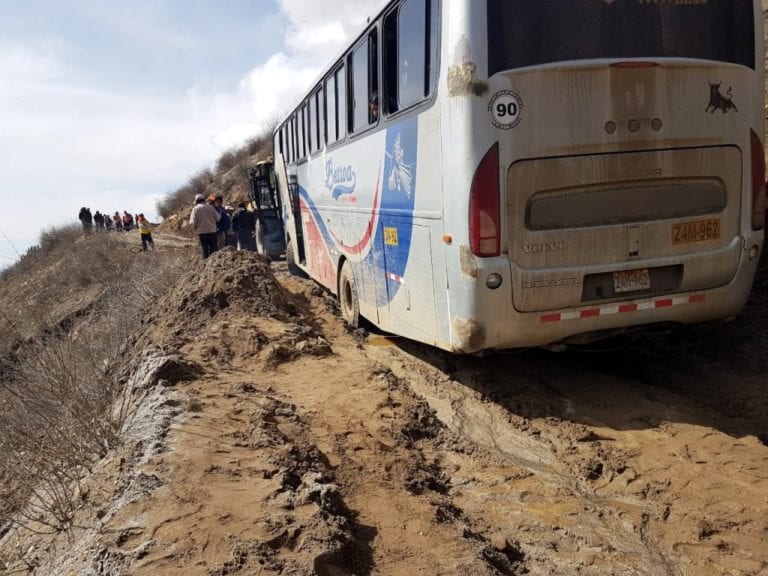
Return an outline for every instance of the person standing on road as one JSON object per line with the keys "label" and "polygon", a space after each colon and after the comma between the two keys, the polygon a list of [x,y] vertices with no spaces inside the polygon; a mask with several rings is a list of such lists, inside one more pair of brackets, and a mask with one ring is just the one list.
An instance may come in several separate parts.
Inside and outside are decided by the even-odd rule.
{"label": "person standing on road", "polygon": [[237,238],[237,248],[241,251],[256,251],[256,245],[254,236],[255,226],[255,217],[254,213],[248,210],[243,202],[240,202],[237,209],[232,216],[232,229]]}
{"label": "person standing on road", "polygon": [[81,222],[83,230],[86,234],[90,234],[92,230],[93,220],[92,214],[88,208],[82,207],[79,213],[78,218]]}
{"label": "person standing on road", "polygon": [[217,228],[221,217],[219,213],[213,205],[205,203],[205,197],[201,194],[195,195],[195,205],[190,216],[190,222],[198,236],[202,250],[203,259],[207,258],[214,252],[218,250]]}
{"label": "person standing on road", "polygon": [[151,232],[151,226],[142,213],[139,213],[136,218],[136,224],[141,236],[142,250],[147,251],[149,247],[154,251],[154,243]]}
{"label": "person standing on road", "polygon": [[225,246],[230,247],[237,249],[237,238],[232,226],[232,218],[234,210],[232,206],[227,205],[223,207],[229,220],[229,225],[227,230],[225,233]]}
{"label": "person standing on road", "polygon": [[113,221],[115,226],[115,230],[120,233],[123,229],[122,222],[119,212],[116,211],[114,215],[113,216]]}
{"label": "person standing on road", "polygon": [[122,217],[123,227],[125,231],[129,231],[133,228],[134,220],[132,215],[125,210]]}
{"label": "person standing on road", "polygon": [[213,194],[209,196],[209,201],[213,206],[220,216],[217,227],[217,237],[218,249],[223,249],[226,244],[226,236],[231,226],[231,217],[227,214],[223,204],[223,197],[220,195]]}

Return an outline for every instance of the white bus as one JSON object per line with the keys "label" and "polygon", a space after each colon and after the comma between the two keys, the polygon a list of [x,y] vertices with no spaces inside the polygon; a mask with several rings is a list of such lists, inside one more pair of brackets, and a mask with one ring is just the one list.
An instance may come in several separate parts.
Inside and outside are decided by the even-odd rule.
{"label": "white bus", "polygon": [[345,319],[354,326],[362,316],[383,330],[459,353],[587,340],[637,326],[705,321],[737,314],[748,299],[762,247],[765,206],[763,19],[760,1],[744,0],[393,0],[371,17],[364,31],[327,69],[275,132],[276,165],[289,211],[287,230],[290,268],[304,272],[338,296]]}

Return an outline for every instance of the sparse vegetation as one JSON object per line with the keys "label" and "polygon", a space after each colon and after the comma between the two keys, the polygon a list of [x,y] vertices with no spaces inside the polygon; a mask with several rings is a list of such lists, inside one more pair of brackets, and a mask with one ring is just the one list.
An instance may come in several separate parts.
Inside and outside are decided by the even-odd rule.
{"label": "sparse vegetation", "polygon": [[41,236],[40,246],[9,271],[15,288],[3,287],[0,299],[19,302],[19,312],[12,318],[6,309],[0,318],[6,324],[0,344],[3,361],[0,367],[0,533],[8,524],[19,524],[36,531],[68,531],[80,502],[80,480],[95,463],[118,444],[135,400],[127,388],[121,358],[146,304],[173,283],[188,267],[182,254],[173,251],[157,252],[146,258],[130,249],[123,236],[111,235],[84,236],[73,226],[47,229]]}
{"label": "sparse vegetation", "polygon": [[[70,529],[79,503],[80,481],[93,465],[117,445],[130,414],[130,399],[120,367],[121,357],[140,310],[177,279],[179,273],[187,268],[176,255],[138,260],[123,241],[104,235],[84,236],[79,223],[43,229],[38,244],[27,251],[16,264],[1,273],[7,290],[0,289],[0,299],[19,302],[15,315],[4,309],[0,319],[6,326],[0,337],[0,534],[13,522],[33,530],[58,531]],[[186,184],[168,194],[156,204],[158,212],[164,219],[184,211],[196,194],[225,193],[240,197],[247,193],[247,168],[271,155],[274,122],[241,146],[225,151],[215,163],[215,170],[205,168],[190,176]],[[7,287],[13,279],[13,285],[26,287],[21,294],[8,294]]]}
{"label": "sparse vegetation", "polygon": [[[231,148],[223,153],[215,162],[215,171],[208,168],[202,170],[191,176],[186,184],[173,191],[169,191],[162,199],[158,201],[156,207],[158,214],[165,219],[191,206],[194,196],[199,193],[207,195],[213,192],[233,196],[232,201],[242,198],[247,187],[247,176],[249,167],[259,161],[263,160],[272,155],[272,134],[278,122],[275,118],[267,124],[257,135],[247,140],[243,145]],[[235,178],[224,177],[235,168]]]}
{"label": "sparse vegetation", "polygon": [[162,199],[157,202],[156,209],[161,217],[166,218],[178,212],[185,206],[191,204],[195,195],[199,193],[205,194],[208,187],[214,180],[214,173],[209,169],[203,169],[189,178],[187,184],[165,195]]}

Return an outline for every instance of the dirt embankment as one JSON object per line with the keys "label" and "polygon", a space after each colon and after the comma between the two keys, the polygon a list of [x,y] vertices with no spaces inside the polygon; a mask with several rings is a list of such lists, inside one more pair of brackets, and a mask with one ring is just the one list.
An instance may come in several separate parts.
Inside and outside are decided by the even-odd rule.
{"label": "dirt embankment", "polygon": [[310,282],[296,279],[253,254],[223,252],[199,263],[142,317],[143,334],[131,341],[134,395],[142,400],[122,452],[105,461],[83,485],[81,515],[70,538],[12,533],[0,541],[7,572],[28,567],[31,574],[146,575],[479,575],[768,575],[768,399],[766,391],[765,269],[746,313],[734,321],[611,344],[615,350],[527,351],[462,358],[401,340],[347,333],[327,295]]}

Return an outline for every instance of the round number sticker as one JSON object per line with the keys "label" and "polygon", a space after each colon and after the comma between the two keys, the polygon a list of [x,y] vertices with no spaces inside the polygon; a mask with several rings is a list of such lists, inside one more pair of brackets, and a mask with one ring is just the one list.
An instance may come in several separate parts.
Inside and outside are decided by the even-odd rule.
{"label": "round number sticker", "polygon": [[504,90],[494,94],[489,104],[488,109],[491,115],[492,123],[498,128],[505,129],[510,129],[518,125],[521,120],[521,112],[523,108],[523,102],[519,95],[515,92],[508,90]]}

